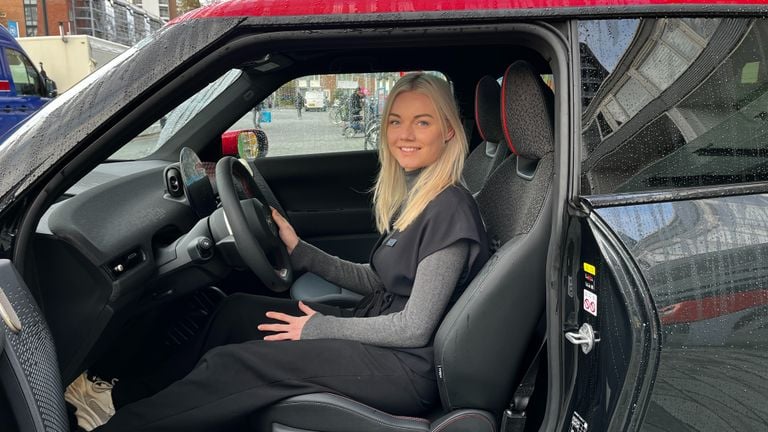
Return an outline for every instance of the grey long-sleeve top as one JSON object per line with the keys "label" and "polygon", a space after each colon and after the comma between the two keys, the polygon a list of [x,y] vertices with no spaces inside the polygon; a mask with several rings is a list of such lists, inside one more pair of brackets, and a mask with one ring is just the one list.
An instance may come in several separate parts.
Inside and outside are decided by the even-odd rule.
{"label": "grey long-sleeve top", "polygon": [[[467,241],[458,241],[423,258],[418,265],[410,297],[402,311],[374,317],[342,317],[328,316],[317,313],[311,317],[305,325],[301,335],[301,339],[346,339],[379,346],[398,348],[413,348],[426,346],[441,319],[464,270],[470,246]],[[352,263],[330,255],[306,243],[301,240],[290,256],[294,267],[312,272],[337,285],[364,294],[382,288],[383,284],[374,270],[367,264]]]}

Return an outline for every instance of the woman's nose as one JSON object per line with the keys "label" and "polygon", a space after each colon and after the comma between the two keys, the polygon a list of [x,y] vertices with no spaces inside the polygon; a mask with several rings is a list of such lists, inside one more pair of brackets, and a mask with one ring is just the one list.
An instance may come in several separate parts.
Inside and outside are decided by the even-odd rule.
{"label": "woman's nose", "polygon": [[414,129],[413,126],[408,124],[403,128],[401,138],[405,140],[410,140],[408,141],[415,139]]}

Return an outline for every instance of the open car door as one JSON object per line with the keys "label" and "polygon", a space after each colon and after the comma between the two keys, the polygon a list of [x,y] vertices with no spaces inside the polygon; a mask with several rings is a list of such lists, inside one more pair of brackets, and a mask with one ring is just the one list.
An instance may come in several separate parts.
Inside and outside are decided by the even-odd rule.
{"label": "open car door", "polygon": [[563,348],[562,371],[566,387],[565,408],[559,430],[573,432],[613,430],[635,430],[639,424],[651,385],[651,381],[658,353],[658,339],[656,335],[655,315],[643,280],[637,268],[614,234],[588,204],[584,203],[583,213],[570,218],[563,264],[563,279],[561,283],[560,303],[563,308],[562,344]]}

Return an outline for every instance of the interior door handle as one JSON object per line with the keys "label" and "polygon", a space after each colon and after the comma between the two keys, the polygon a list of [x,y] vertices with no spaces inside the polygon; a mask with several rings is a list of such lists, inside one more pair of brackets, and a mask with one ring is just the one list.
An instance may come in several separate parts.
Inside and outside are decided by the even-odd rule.
{"label": "interior door handle", "polygon": [[584,323],[577,332],[566,332],[565,336],[568,341],[575,345],[581,345],[582,353],[588,354],[593,348],[596,343],[600,341],[597,332],[595,332],[590,324]]}

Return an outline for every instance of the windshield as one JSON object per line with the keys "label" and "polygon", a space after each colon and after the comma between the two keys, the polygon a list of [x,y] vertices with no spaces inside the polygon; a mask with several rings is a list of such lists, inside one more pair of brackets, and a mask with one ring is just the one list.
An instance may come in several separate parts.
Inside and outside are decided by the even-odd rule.
{"label": "windshield", "polygon": [[144,158],[152,154],[188,123],[204,108],[236,80],[243,72],[238,69],[233,69],[195,94],[147,128],[109,157],[109,160],[132,160]]}

